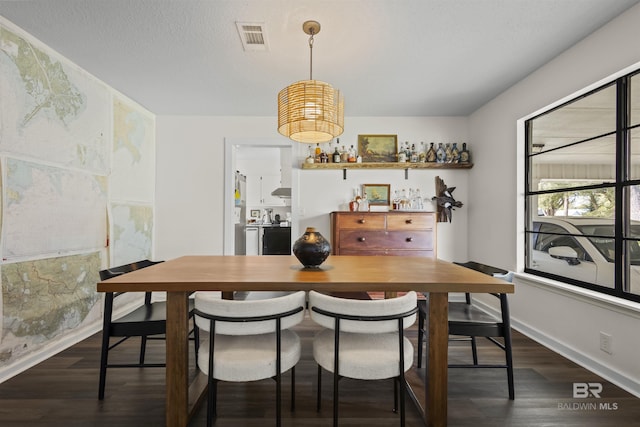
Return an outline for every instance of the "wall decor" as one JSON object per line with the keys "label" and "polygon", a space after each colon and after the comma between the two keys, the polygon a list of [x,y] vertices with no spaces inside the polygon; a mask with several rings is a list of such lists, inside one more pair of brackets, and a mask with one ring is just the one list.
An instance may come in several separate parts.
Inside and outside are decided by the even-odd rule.
{"label": "wall decor", "polygon": [[259,218],[260,216],[260,210],[252,210],[254,209],[250,210],[250,214],[251,218]]}
{"label": "wall decor", "polygon": [[366,196],[369,205],[390,205],[390,184],[362,184],[362,194]]}
{"label": "wall decor", "polygon": [[462,208],[463,204],[453,198],[452,194],[456,187],[447,187],[443,180],[438,176],[436,176],[435,181],[436,196],[431,199],[437,201],[437,210],[438,214],[437,218],[437,222],[452,222],[452,211],[456,208]]}
{"label": "wall decor", "polygon": [[358,152],[362,158],[362,162],[396,162],[397,148],[397,135],[358,135]]}

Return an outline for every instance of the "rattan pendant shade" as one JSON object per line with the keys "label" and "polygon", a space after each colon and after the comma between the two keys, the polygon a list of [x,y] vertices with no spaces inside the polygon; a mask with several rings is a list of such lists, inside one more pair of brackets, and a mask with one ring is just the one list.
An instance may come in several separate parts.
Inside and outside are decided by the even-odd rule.
{"label": "rattan pendant shade", "polygon": [[325,82],[314,80],[303,80],[292,84],[280,91],[278,97],[278,131],[282,134],[297,142],[310,143],[326,142],[343,133],[344,127],[344,101],[341,92]]}
{"label": "rattan pendant shade", "polygon": [[341,92],[325,82],[313,79],[312,73],[313,45],[314,35],[320,31],[320,24],[315,21],[306,21],[303,25],[303,31],[310,36],[309,42],[310,52],[310,73],[309,80],[303,80],[292,84],[281,90],[278,95],[278,132],[295,141],[305,143],[314,143],[327,142],[343,133],[344,127],[344,101]]}

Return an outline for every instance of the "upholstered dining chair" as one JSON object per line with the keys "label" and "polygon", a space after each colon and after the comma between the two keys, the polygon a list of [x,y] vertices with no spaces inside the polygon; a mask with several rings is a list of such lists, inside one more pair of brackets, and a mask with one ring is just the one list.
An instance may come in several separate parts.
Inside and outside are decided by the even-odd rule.
{"label": "upholstered dining chair", "polygon": [[[449,368],[506,368],[509,399],[514,401],[515,395],[511,332],[510,317],[507,294],[490,294],[500,300],[500,316],[495,316],[474,305],[471,295],[466,293],[464,302],[450,302],[448,307],[448,323],[449,335],[470,341],[472,353],[473,364],[449,364]],[[505,352],[505,364],[498,364],[478,363],[477,337],[484,337]],[[418,369],[422,366],[423,357],[422,352],[424,343],[428,342],[427,338],[428,328],[427,322],[428,314],[428,299],[418,301],[419,310],[418,333]],[[514,274],[509,272],[505,274],[493,274],[493,276],[511,282]]]}
{"label": "upholstered dining chair", "polygon": [[[166,367],[166,363],[145,363],[147,340],[164,339],[166,330],[166,301],[153,301],[151,292],[145,292],[144,304],[119,318],[113,318],[113,310],[114,300],[128,292],[106,292],[103,314],[103,326],[98,398],[103,401],[105,392],[107,368],[131,368]],[[116,347],[132,337],[141,337],[139,359],[137,363],[109,363],[109,352]],[[103,270],[99,272],[101,281],[134,271],[152,266],[163,261],[143,260]],[[196,352],[199,344],[197,334],[193,334],[193,338]],[[189,317],[193,317],[193,300],[189,302]],[[111,343],[111,337],[120,338],[115,343]]]}
{"label": "upholstered dining chair", "polygon": [[301,357],[301,344],[298,335],[289,329],[303,320],[306,301],[306,292],[300,291],[279,297],[253,300],[222,300],[206,293],[197,292],[195,296],[195,320],[200,331],[208,331],[208,345],[201,345],[198,354],[198,367],[208,378],[207,425],[210,426],[217,415],[217,381],[243,382],[274,378],[276,382],[276,425],[281,426],[281,373],[291,370],[291,411],[295,409],[295,366]]}
{"label": "upholstered dining chair", "polygon": [[313,354],[318,366],[317,408],[320,412],[321,400],[321,380],[322,368],[333,373],[333,425],[338,426],[338,416],[339,380],[344,377],[363,380],[394,379],[394,408],[397,413],[399,396],[400,400],[400,422],[403,427],[405,423],[404,395],[406,388],[405,373],[413,364],[413,345],[404,335],[404,330],[415,323],[417,308],[417,294],[412,291],[400,297],[381,300],[355,300],[330,296],[314,291],[309,291],[309,307],[311,318],[317,323],[325,328],[316,335],[313,342]]}

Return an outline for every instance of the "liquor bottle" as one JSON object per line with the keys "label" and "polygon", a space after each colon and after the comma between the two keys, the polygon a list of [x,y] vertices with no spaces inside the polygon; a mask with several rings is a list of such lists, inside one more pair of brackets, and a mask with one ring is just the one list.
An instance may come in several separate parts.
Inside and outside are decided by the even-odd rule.
{"label": "liquor bottle", "polygon": [[457,147],[457,143],[453,143],[452,148],[452,162],[455,163],[459,163],[460,161],[460,153]]}
{"label": "liquor bottle", "polygon": [[319,143],[316,144],[315,153],[315,163],[320,163],[321,161],[320,157],[322,152],[321,147],[320,149]]}
{"label": "liquor bottle", "polygon": [[425,163],[426,161],[426,152],[425,143],[423,142],[421,142],[421,148],[418,157],[418,161],[421,163]]}
{"label": "liquor bottle", "polygon": [[411,145],[411,149],[410,162],[413,163],[417,163],[418,161],[418,154],[414,144]]}
{"label": "liquor bottle", "polygon": [[341,156],[339,151],[338,150],[338,146],[336,146],[333,155],[333,162],[336,163],[340,163],[341,159]]}
{"label": "liquor bottle", "polygon": [[398,163],[405,163],[406,161],[406,154],[403,148],[400,148],[399,152],[398,150],[397,159]]}
{"label": "liquor bottle", "polygon": [[356,161],[356,151],[353,146],[352,144],[348,152],[348,162],[353,163],[357,162]]}
{"label": "liquor bottle", "polygon": [[430,145],[429,149],[427,150],[426,157],[426,162],[427,162],[431,163],[436,162],[437,157],[436,154],[436,150],[434,147],[434,142],[431,142]]}
{"label": "liquor bottle", "polygon": [[410,148],[409,143],[408,141],[405,141],[405,162],[410,162],[411,158],[411,152]]}
{"label": "liquor bottle", "polygon": [[453,155],[450,143],[446,143],[445,146],[445,163],[451,163],[453,160]]}
{"label": "liquor bottle", "polygon": [[320,156],[320,163],[328,163],[329,161],[329,157],[326,151],[322,150]]}
{"label": "liquor bottle", "polygon": [[341,154],[341,162],[345,163],[348,162],[348,152],[343,144]]}
{"label": "liquor bottle", "polygon": [[445,149],[443,145],[443,143],[439,143],[438,147],[436,151],[436,162],[439,163],[445,163],[446,154],[445,153]]}
{"label": "liquor bottle", "polygon": [[468,150],[467,149],[467,145],[468,144],[464,143],[462,145],[462,150],[460,153],[460,163],[469,163],[470,161],[470,154]]}
{"label": "liquor bottle", "polygon": [[305,160],[306,163],[311,163],[309,164],[315,163],[315,159],[313,154],[312,147],[310,146],[308,146],[308,155]]}

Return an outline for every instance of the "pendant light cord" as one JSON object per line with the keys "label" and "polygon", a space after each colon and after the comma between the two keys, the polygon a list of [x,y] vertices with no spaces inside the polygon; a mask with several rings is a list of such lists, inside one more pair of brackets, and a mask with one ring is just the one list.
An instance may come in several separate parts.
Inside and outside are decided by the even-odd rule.
{"label": "pendant light cord", "polygon": [[310,76],[309,80],[313,80],[312,75],[312,69],[313,53],[313,49],[314,35],[313,30],[311,30],[310,35],[309,41],[310,55]]}

